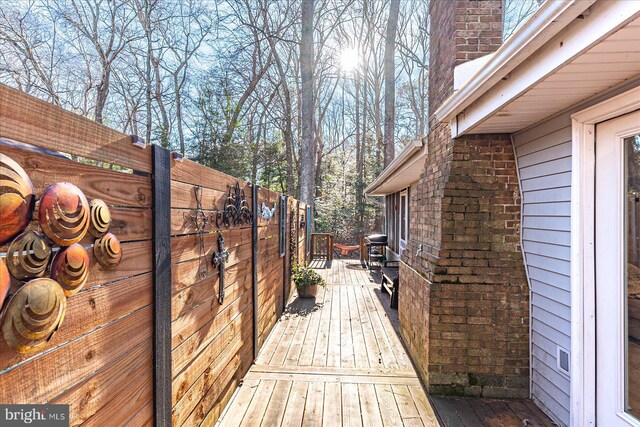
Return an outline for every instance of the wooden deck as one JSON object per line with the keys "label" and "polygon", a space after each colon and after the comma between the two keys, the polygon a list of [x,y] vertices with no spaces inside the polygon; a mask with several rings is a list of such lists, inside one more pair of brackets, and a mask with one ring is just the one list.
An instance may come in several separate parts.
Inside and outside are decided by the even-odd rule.
{"label": "wooden deck", "polygon": [[[505,424],[504,420],[514,420],[493,409],[487,409],[488,413],[499,416],[475,418],[473,424],[458,423],[472,419],[453,415],[457,402],[444,400],[439,416],[446,422],[441,425],[436,414],[437,410],[427,396],[397,333],[397,316],[395,310],[389,309],[389,297],[379,291],[379,276],[370,274],[355,261],[335,260],[328,265],[317,260],[314,266],[328,283],[315,300],[294,300],[271,333],[255,364],[247,375],[217,423],[221,426],[416,426],[499,426],[524,425],[521,420],[531,420],[531,425],[538,425],[535,417],[530,415],[536,408],[530,405],[528,411],[520,411],[520,424]],[[503,401],[493,401],[498,409]],[[482,405],[481,399],[469,399]],[[467,400],[461,407],[466,410]],[[516,413],[509,408],[509,415]]]}

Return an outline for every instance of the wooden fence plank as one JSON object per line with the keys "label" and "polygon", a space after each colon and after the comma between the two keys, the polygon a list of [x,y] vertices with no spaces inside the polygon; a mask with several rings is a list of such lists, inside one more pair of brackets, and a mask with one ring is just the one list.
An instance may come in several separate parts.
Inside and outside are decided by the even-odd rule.
{"label": "wooden fence plank", "polygon": [[40,355],[27,363],[15,367],[3,373],[0,377],[2,384],[20,384],[20,387],[0,386],[0,401],[7,404],[31,402],[43,402],[48,400],[102,367],[136,347],[140,341],[149,336],[152,329],[152,309],[148,306],[111,323],[106,326]]}
{"label": "wooden fence plank", "polygon": [[[46,348],[53,348],[90,332],[101,326],[141,308],[150,305],[152,301],[151,273],[142,274],[106,285],[88,289],[84,289],[69,299],[65,319],[61,327],[48,344]],[[0,342],[0,368],[1,370],[38,356],[28,355],[19,355],[2,340]]]}
{"label": "wooden fence plank", "polygon": [[140,410],[148,400],[152,398],[152,337],[148,336],[131,351],[125,354],[120,358],[101,368],[94,374],[50,401],[49,403],[69,404],[70,408],[70,425],[75,426],[85,423],[97,425],[123,425],[134,414]]}
{"label": "wooden fence plank", "polygon": [[150,148],[142,149],[133,146],[131,136],[121,133],[82,116],[52,106],[46,102],[4,85],[0,85],[0,136],[18,141],[91,159],[123,166],[145,172],[151,172],[151,152]]}

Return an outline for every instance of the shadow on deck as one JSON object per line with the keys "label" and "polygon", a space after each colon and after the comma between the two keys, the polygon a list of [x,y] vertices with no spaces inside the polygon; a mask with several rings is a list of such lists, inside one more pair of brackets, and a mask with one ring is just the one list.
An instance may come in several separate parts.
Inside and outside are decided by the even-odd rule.
{"label": "shadow on deck", "polygon": [[529,426],[552,426],[551,422],[530,402],[525,400],[511,401],[480,399],[429,397],[425,392],[398,333],[397,311],[389,308],[389,295],[380,291],[380,273],[371,274],[358,260],[335,260],[331,261],[315,261],[311,264],[325,279],[328,285],[322,288],[315,299],[293,299],[266,342],[258,358],[217,423],[223,426],[339,426],[344,425],[367,426]]}

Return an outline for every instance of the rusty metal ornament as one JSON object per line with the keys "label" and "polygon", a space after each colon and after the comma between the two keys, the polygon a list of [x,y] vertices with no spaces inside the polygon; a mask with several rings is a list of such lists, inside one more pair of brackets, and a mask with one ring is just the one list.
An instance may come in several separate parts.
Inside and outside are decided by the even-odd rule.
{"label": "rusty metal ornament", "polygon": [[216,212],[216,224],[217,228],[242,225],[249,225],[253,223],[253,215],[246,200],[244,190],[240,188],[239,182],[236,182],[235,186],[230,184],[223,209],[224,210]]}
{"label": "rusty metal ornament", "polygon": [[1,308],[11,285],[11,281],[9,271],[5,263],[4,259],[0,258],[0,308]]}
{"label": "rusty metal ornament", "polygon": [[112,233],[108,233],[94,242],[94,255],[99,264],[106,268],[114,268],[120,263],[122,256],[122,250],[121,245],[117,237]]}
{"label": "rusty metal ornament", "polygon": [[42,235],[33,231],[26,231],[16,237],[10,245],[7,251],[6,260],[7,266],[12,276],[19,280],[39,277],[43,276],[47,268],[51,254],[51,248]]}
{"label": "rusty metal ornament", "polygon": [[78,242],[84,237],[88,230],[90,222],[89,204],[85,196],[80,189],[72,184],[63,182],[51,185],[46,189],[41,198],[39,204],[38,215],[41,228],[47,237],[57,244],[63,246],[68,246]]}
{"label": "rusty metal ornament", "polygon": [[89,233],[94,237],[98,238],[104,235],[108,231],[111,221],[111,214],[109,209],[105,202],[99,199],[93,199],[90,203],[90,219]]}
{"label": "rusty metal ornament", "polygon": [[51,279],[57,281],[64,291],[65,296],[71,296],[80,290],[87,281],[89,273],[89,257],[84,247],[79,244],[74,244],[66,248],[61,249],[53,259],[51,267]]}
{"label": "rusty metal ornament", "polygon": [[35,201],[34,189],[31,181],[22,167],[13,160],[0,152],[0,245],[7,242],[24,230],[31,220]]}
{"label": "rusty metal ornament", "polygon": [[24,285],[12,296],[7,305],[2,325],[2,333],[7,344],[17,352],[21,354],[28,354],[36,351],[48,342],[59,328],[64,318],[67,304],[63,289],[56,281],[46,278],[37,278]]}

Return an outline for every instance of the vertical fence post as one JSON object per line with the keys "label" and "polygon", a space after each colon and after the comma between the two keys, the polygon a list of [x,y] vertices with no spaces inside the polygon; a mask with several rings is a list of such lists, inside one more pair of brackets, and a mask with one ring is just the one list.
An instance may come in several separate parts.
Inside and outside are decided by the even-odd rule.
{"label": "vertical fence post", "polygon": [[258,210],[258,191],[259,187],[255,182],[252,186],[252,210],[253,214],[252,229],[252,279],[253,301],[253,335],[254,361],[257,359],[258,353],[258,282],[258,219],[259,215]]}
{"label": "vertical fence post", "polygon": [[153,201],[152,205],[153,227],[153,248],[154,252],[153,273],[154,305],[154,377],[155,427],[171,427],[171,405],[172,401],[171,392],[171,298],[171,266],[170,229],[171,207],[170,180],[170,152],[157,145],[152,145],[153,165]]}
{"label": "vertical fence post", "polygon": [[280,197],[280,225],[279,229],[280,247],[280,255],[283,259],[283,288],[282,295],[283,299],[282,306],[282,313],[286,309],[287,297],[287,293],[286,292],[288,275],[287,264],[287,229],[290,227],[287,227],[288,209],[288,195],[284,195]]}

